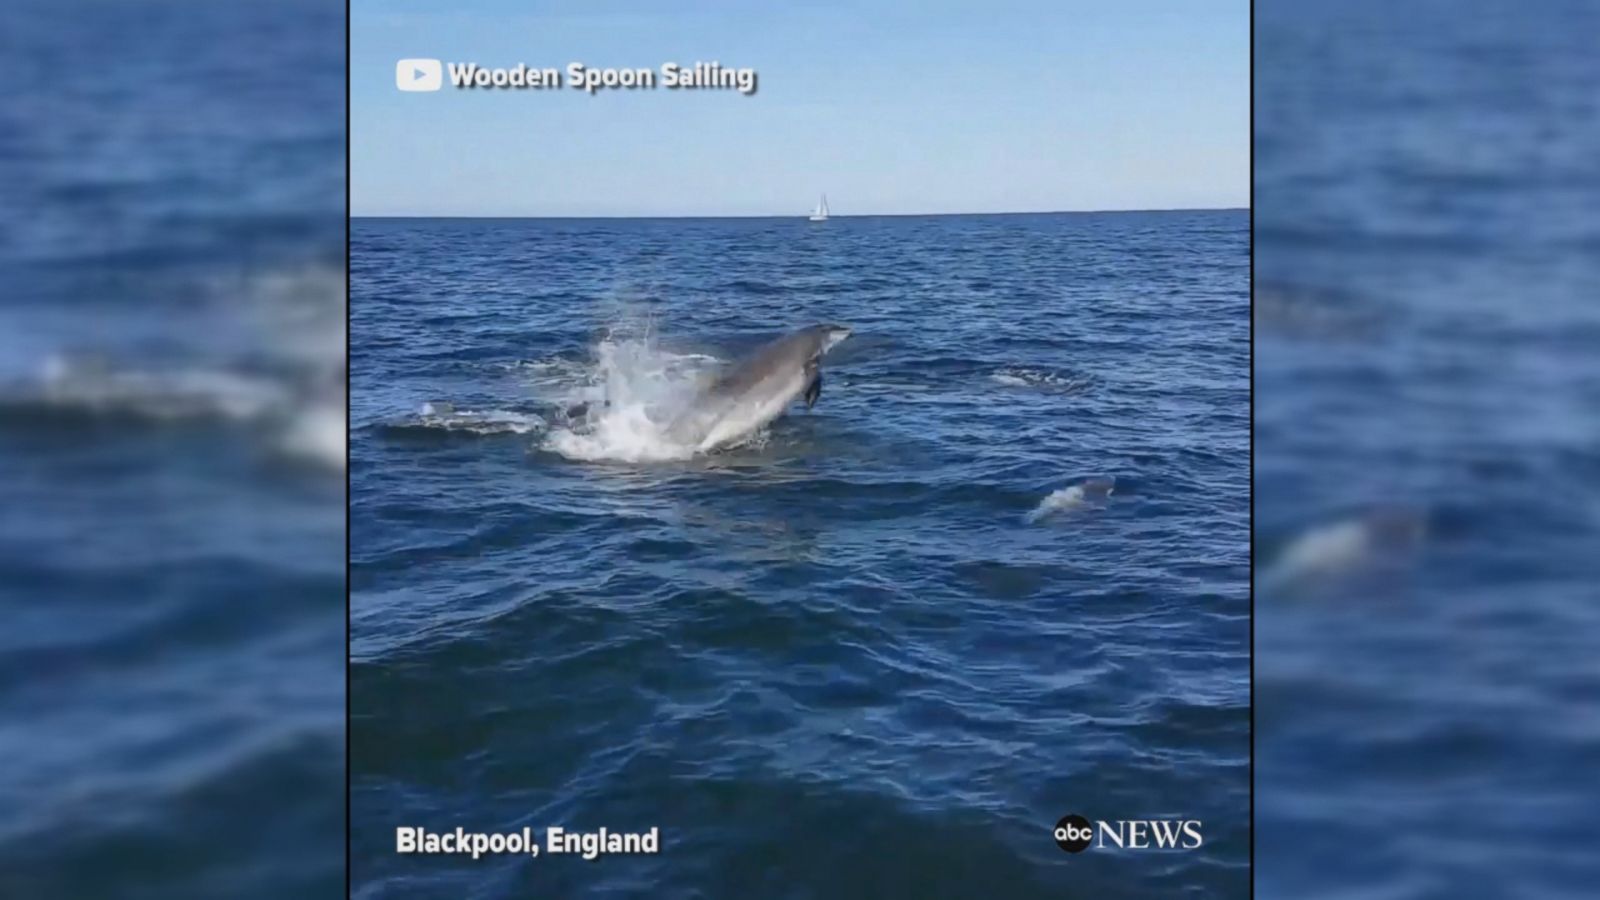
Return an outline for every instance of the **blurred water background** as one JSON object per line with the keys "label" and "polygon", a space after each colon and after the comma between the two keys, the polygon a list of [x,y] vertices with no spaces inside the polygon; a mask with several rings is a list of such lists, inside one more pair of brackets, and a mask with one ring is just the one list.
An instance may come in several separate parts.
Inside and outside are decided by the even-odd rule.
{"label": "blurred water background", "polygon": [[0,100],[0,760],[0,897],[336,897],[344,891],[344,33],[342,5],[300,0],[268,4],[13,0],[0,9],[0,52],[7,74]]}
{"label": "blurred water background", "polygon": [[1294,3],[1272,0],[1256,5],[1256,885],[1265,897],[1592,896],[1600,865],[1591,845],[1600,797],[1593,774],[1600,759],[1600,239],[1600,8],[1590,3],[1407,2]]}

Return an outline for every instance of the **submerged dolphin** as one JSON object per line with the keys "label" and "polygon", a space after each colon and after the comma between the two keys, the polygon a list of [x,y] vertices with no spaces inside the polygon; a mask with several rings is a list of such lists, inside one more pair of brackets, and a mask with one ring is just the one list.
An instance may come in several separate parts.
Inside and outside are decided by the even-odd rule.
{"label": "submerged dolphin", "polygon": [[803,396],[809,409],[814,406],[821,393],[820,361],[834,345],[851,335],[850,327],[820,324],[799,329],[756,350],[707,386],[667,428],[668,439],[706,451],[738,440],[781,416],[794,400]]}
{"label": "submerged dolphin", "polygon": [[1025,517],[1028,522],[1035,522],[1053,513],[1074,509],[1088,503],[1104,504],[1113,492],[1115,485],[1115,478],[1111,476],[1093,476],[1081,482],[1052,492],[1032,511]]}

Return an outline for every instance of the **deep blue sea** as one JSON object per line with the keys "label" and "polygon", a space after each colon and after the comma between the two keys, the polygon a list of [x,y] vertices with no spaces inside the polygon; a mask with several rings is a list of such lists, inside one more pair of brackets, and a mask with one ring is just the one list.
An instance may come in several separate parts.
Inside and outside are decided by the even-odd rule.
{"label": "deep blue sea", "polygon": [[1600,868],[1592,840],[1600,820],[1600,715],[1600,189],[1600,9],[1591,3],[1355,2],[1333,4],[1261,2],[1256,15],[1256,301],[1257,769],[1257,885],[1263,897],[1593,897]]}
{"label": "deep blue sea", "polygon": [[325,3],[221,4],[191,0],[59,3],[16,0],[0,11],[0,58],[7,62],[0,103],[0,898],[340,897],[344,891],[344,45],[342,9]]}
{"label": "deep blue sea", "polygon": [[[355,220],[351,256],[352,879],[356,897],[694,896],[699,897],[1243,896],[1249,890],[1249,213],[1241,211],[924,217],[654,220]],[[786,330],[818,322],[847,323],[855,333],[826,357],[821,400],[725,452],[686,458],[660,442],[655,417],[721,365]],[[395,827],[505,831],[548,827],[662,830],[660,855],[604,858],[399,856]],[[1198,851],[1063,853],[1051,830],[1069,812],[1093,819],[1186,818],[1204,822]],[[1107,498],[1078,490],[1091,477],[1115,479]]]}

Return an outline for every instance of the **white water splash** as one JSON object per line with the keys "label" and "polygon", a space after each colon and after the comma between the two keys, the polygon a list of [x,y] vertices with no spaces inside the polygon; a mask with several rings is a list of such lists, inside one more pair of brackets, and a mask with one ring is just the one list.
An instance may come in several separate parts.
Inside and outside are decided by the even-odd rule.
{"label": "white water splash", "polygon": [[[267,451],[324,469],[343,471],[346,460],[345,300],[343,271],[315,266],[232,277],[207,285],[216,297],[215,307],[198,310],[195,334],[227,336],[208,343],[201,339],[196,353],[158,364],[93,350],[49,353],[33,375],[0,382],[0,409],[114,419],[135,424],[177,424],[218,428],[249,434]],[[225,353],[215,353],[218,345],[233,349]]]}
{"label": "white water splash", "polygon": [[671,422],[691,402],[714,371],[717,359],[703,354],[678,354],[661,348],[649,331],[638,337],[607,335],[596,347],[594,364],[561,400],[567,406],[586,405],[583,415],[551,429],[540,446],[572,459],[638,462],[687,459],[695,454],[696,447],[673,441],[666,433]]}
{"label": "white water splash", "polygon": [[1308,529],[1285,546],[1270,563],[1257,572],[1257,586],[1264,594],[1275,595],[1312,592],[1319,588],[1338,587],[1341,582],[1371,575],[1392,574],[1415,556],[1429,529],[1426,515],[1419,510],[1395,507],[1375,510]]}
{"label": "white water splash", "polygon": [[1026,521],[1032,523],[1051,515],[1075,509],[1091,503],[1104,503],[1114,491],[1115,479],[1109,476],[1091,478],[1079,483],[1054,491],[1043,499],[1039,505],[1027,515]]}
{"label": "white water splash", "polygon": [[290,421],[281,438],[281,449],[287,456],[329,469],[343,470],[346,466],[348,433],[346,411],[342,405],[324,404],[307,408]]}
{"label": "white water splash", "polygon": [[[72,358],[56,353],[45,360],[32,394],[34,400],[59,408],[164,421],[212,419],[242,423],[261,417],[288,403],[291,395],[281,384],[264,377],[250,376],[219,369],[178,369],[166,372],[115,368],[111,363],[93,358]],[[16,395],[25,399],[30,392],[22,388]]]}
{"label": "white water splash", "polygon": [[1031,388],[1062,393],[1078,393],[1093,388],[1094,382],[1091,376],[1067,373],[1061,373],[1029,368],[1004,368],[990,374],[990,380],[1007,387]]}
{"label": "white water splash", "polygon": [[260,335],[262,347],[280,365],[282,383],[294,396],[271,424],[279,452],[292,459],[326,470],[343,472],[347,464],[347,306],[345,270],[319,265],[257,275],[244,284],[244,304]]}

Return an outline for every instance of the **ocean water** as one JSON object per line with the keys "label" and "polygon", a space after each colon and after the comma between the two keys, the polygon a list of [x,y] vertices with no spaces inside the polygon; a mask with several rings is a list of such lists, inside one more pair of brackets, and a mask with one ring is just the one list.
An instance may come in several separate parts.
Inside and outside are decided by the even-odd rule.
{"label": "ocean water", "polygon": [[1593,896],[1600,865],[1591,845],[1600,803],[1593,772],[1600,759],[1600,429],[1600,59],[1600,13],[1592,3],[1262,3],[1257,6],[1256,233],[1257,886],[1265,897]]}
{"label": "ocean water", "polygon": [[[882,218],[670,220],[354,220],[352,230],[351,642],[352,884],[358,898],[578,896],[1242,896],[1249,888],[1249,214],[1241,211]],[[708,374],[773,336],[820,321],[855,329],[825,360],[823,393],[739,447],[692,456],[662,440],[658,426]],[[505,831],[548,827],[662,830],[660,855],[604,858],[400,856],[395,827]],[[1100,819],[1200,819],[1205,843],[1195,851],[1063,853],[1051,830],[1069,812]]]}
{"label": "ocean water", "polygon": [[0,897],[338,897],[344,893],[344,105],[342,12],[318,3],[97,2],[62,4],[19,0],[0,10],[0,57],[7,60],[7,88],[0,92],[0,760]]}

